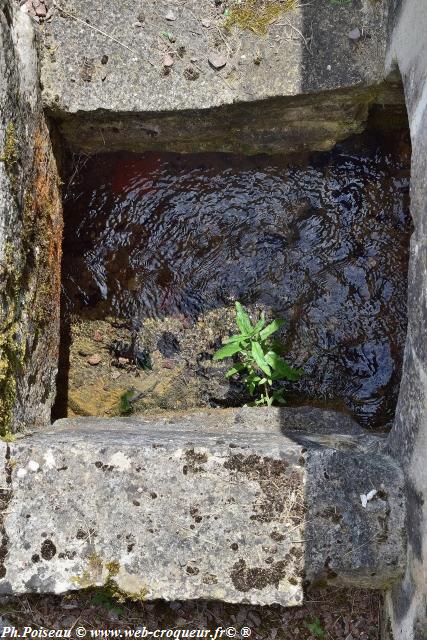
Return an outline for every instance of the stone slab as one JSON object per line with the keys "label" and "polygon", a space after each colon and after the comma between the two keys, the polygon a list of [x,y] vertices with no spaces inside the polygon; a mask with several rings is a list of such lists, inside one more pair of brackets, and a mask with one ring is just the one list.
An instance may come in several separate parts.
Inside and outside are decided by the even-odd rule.
{"label": "stone slab", "polygon": [[[403,100],[400,88],[383,84],[388,12],[388,3],[368,0],[341,4],[325,2],[295,4],[295,9],[279,14],[264,33],[234,25],[228,29],[226,11],[230,14],[239,4],[233,1],[216,4],[209,0],[191,0],[185,3],[164,0],[147,2],[142,7],[129,0],[114,4],[99,1],[69,0],[65,3],[56,2],[51,19],[43,24],[42,73],[43,100],[48,113],[59,123],[61,132],[74,151],[89,153],[120,150],[141,151],[149,150],[187,152],[215,151],[254,154],[330,149],[337,141],[363,130],[369,107],[374,101],[383,104]],[[219,68],[211,63],[218,58],[227,63]],[[357,40],[348,36],[357,28],[361,35]],[[170,22],[166,17],[171,10],[176,19]],[[275,0],[264,5],[286,6]]]}
{"label": "stone slab", "polygon": [[[389,3],[364,0],[339,5],[328,2],[295,3],[296,7],[273,18],[266,34],[237,26],[226,29],[227,17],[223,11],[232,12],[237,3],[231,1],[217,4],[209,0],[151,0],[142,4],[127,0],[115,4],[96,0],[89,3],[84,0],[57,0],[51,20],[43,25],[44,43],[42,70],[43,93],[46,106],[54,112],[70,113],[99,111],[136,113],[210,109],[221,105],[377,84],[383,80]],[[164,75],[164,53],[169,51],[174,61],[171,72]],[[213,55],[224,57],[226,64],[219,71],[209,62]],[[348,34],[357,26],[363,35],[355,42]],[[199,75],[196,80],[186,72],[189,68]],[[172,11],[176,19],[170,22],[166,16]]]}
{"label": "stone slab", "polygon": [[[404,551],[402,474],[396,464],[381,452],[382,440],[366,436],[349,418],[343,417],[343,435],[336,435],[341,415],[317,410],[244,409],[207,412],[138,420],[69,419],[59,421],[50,429],[2,446],[6,469],[3,487],[1,593],[58,592],[107,584],[133,598],[204,599],[294,606],[303,603],[303,584],[323,582],[375,587],[392,583],[400,574]],[[378,493],[363,507],[360,496],[373,489]],[[295,430],[285,434],[285,426],[292,424]],[[309,431],[317,423],[318,435]]]}

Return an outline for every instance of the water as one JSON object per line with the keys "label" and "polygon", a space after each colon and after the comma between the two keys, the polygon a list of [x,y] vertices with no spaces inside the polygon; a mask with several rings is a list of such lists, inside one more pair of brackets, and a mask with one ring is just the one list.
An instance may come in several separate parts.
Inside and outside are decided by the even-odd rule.
{"label": "water", "polygon": [[403,132],[389,142],[368,135],[356,136],[327,153],[318,153],[308,157],[246,157],[218,154],[187,155],[148,153],[141,155],[122,153],[95,156],[88,161],[71,186],[65,204],[65,227],[63,273],[64,304],[67,314],[99,319],[112,314],[137,327],[140,318],[181,314],[193,320],[209,309],[229,306],[232,300],[263,304],[288,321],[283,338],[289,350],[288,359],[307,371],[303,379],[289,390],[291,404],[306,402],[348,410],[366,427],[383,428],[392,420],[397,397],[406,327],[406,299],[408,248],[410,228],[408,194],[410,149]]}

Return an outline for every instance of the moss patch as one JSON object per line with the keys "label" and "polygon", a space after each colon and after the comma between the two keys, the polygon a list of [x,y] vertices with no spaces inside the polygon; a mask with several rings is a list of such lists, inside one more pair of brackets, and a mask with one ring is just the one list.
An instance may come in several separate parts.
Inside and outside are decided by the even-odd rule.
{"label": "moss patch", "polygon": [[18,143],[15,126],[11,121],[6,127],[5,138],[5,142],[3,152],[0,157],[0,161],[4,163],[6,171],[14,189],[16,182],[15,169],[19,159]]}
{"label": "moss patch", "polygon": [[[36,349],[40,350],[40,357],[45,363],[49,358],[49,348],[57,350],[55,326],[59,325],[60,268],[62,229],[62,210],[56,166],[52,153],[47,128],[42,121],[34,136],[34,145],[32,149],[32,163],[22,178],[23,196],[15,204],[20,209],[19,224],[9,231],[10,236],[6,244],[0,271],[2,304],[3,308],[0,317],[0,435],[7,436],[14,430],[13,417],[16,401],[18,381],[25,377],[27,368],[35,369],[33,356]],[[16,173],[15,168],[19,162],[17,139],[14,125],[9,123],[6,133],[5,146],[1,157],[12,180]],[[51,359],[55,363],[57,354],[52,352]],[[43,341],[39,340],[41,334],[46,334],[47,338]]]}
{"label": "moss patch", "polygon": [[228,30],[235,26],[243,30],[249,30],[258,35],[266,35],[270,25],[283,14],[296,8],[297,4],[296,0],[286,0],[282,1],[270,0],[243,0],[240,2],[235,1],[231,5],[224,25]]}

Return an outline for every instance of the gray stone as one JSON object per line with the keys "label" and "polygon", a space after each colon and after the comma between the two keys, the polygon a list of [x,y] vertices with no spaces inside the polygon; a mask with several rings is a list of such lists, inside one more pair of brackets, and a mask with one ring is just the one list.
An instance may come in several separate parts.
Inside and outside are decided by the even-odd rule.
{"label": "gray stone", "polygon": [[166,53],[163,59],[163,65],[167,67],[171,67],[174,63],[174,59],[171,54],[167,53]]}
{"label": "gray stone", "polygon": [[225,55],[218,54],[214,52],[210,54],[208,59],[210,64],[213,68],[218,70],[219,69],[224,68],[227,63],[227,59]]}
{"label": "gray stone", "polygon": [[[58,593],[113,582],[118,589],[134,598],[194,599],[201,598],[290,606],[302,604],[304,581],[384,588],[400,576],[404,547],[404,515],[402,473],[394,462],[381,452],[384,440],[365,435],[353,422],[344,418],[343,434],[335,436],[333,424],[339,429],[340,415],[316,409],[223,410],[147,420],[68,419],[59,421],[51,429],[3,446],[3,546],[0,588],[1,593],[46,592]],[[359,495],[376,487],[378,493],[364,508]],[[318,425],[318,434],[304,433],[305,420]],[[295,430],[285,433],[284,428],[291,425]]]}
{"label": "gray stone", "polygon": [[357,41],[361,38],[361,32],[359,28],[357,27],[353,29],[347,34],[350,40]]}

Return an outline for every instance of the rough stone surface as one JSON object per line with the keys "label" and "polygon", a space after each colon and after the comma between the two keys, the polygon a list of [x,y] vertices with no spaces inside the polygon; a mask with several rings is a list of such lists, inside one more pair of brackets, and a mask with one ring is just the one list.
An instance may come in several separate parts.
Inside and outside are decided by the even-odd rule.
{"label": "rough stone surface", "polygon": [[[263,32],[254,28],[244,29],[231,19],[236,2],[224,2],[217,6],[209,0],[170,3],[166,1],[145,3],[143,24],[138,19],[140,7],[130,0],[108,5],[101,1],[69,0],[61,13],[57,7],[51,20],[43,25],[44,41],[42,79],[44,101],[49,113],[60,123],[61,131],[74,148],[89,152],[119,149],[168,149],[182,152],[199,151],[272,152],[330,148],[336,141],[362,129],[369,104],[376,100],[383,103],[400,99],[392,87],[383,87],[388,3],[365,0],[340,6],[329,2],[303,3],[296,9],[281,12],[281,2],[259,3],[279,8],[279,12]],[[356,43],[347,35],[357,24],[363,35]],[[173,55],[174,65],[165,72],[163,61],[167,54]],[[172,10],[176,20],[171,22],[164,18]]]}
{"label": "rough stone surface", "polygon": [[424,640],[427,636],[427,471],[426,462],[427,440],[427,344],[426,339],[427,317],[427,223],[426,211],[427,191],[427,44],[425,36],[427,29],[427,14],[425,3],[420,0],[404,1],[394,3],[393,27],[388,54],[388,62],[391,68],[398,66],[404,83],[413,150],[411,177],[411,211],[414,223],[414,232],[412,236],[408,282],[408,330],[402,378],[395,425],[390,437],[389,448],[404,467],[406,475],[407,523],[408,537],[407,562],[404,580],[388,594],[386,601],[388,622],[385,626],[384,637],[396,640]]}
{"label": "rough stone surface", "polygon": [[35,37],[30,18],[12,2],[1,0],[0,5],[0,433],[38,424],[48,424],[54,392],[54,380],[56,371],[59,333],[60,247],[62,228],[61,208],[56,167],[46,124],[41,109],[41,102],[38,87],[38,67]]}
{"label": "rough stone surface", "polygon": [[[383,587],[399,577],[404,546],[402,474],[395,463],[381,452],[382,439],[366,436],[350,419],[317,410],[248,409],[216,411],[140,421],[133,420],[71,419],[58,421],[52,429],[3,446],[4,461],[2,530],[3,540],[0,592],[56,592],[109,584],[132,597],[175,599],[213,598],[231,602],[278,603],[289,607],[303,602],[303,581]],[[378,494],[363,508],[360,495],[376,487]],[[318,426],[318,435],[302,433],[307,421]],[[343,422],[343,429],[340,437],[333,436]],[[285,435],[284,425],[295,429]]]}

